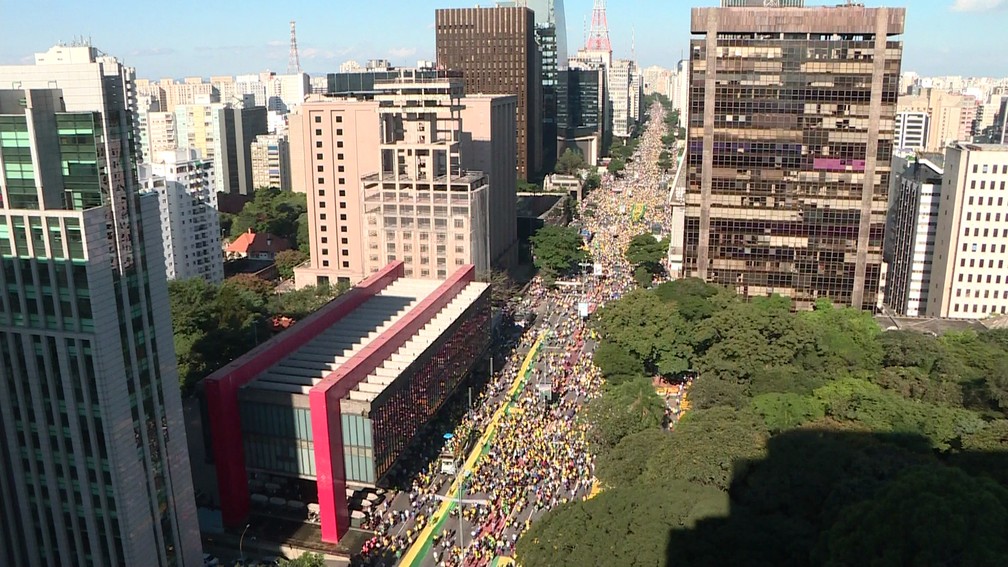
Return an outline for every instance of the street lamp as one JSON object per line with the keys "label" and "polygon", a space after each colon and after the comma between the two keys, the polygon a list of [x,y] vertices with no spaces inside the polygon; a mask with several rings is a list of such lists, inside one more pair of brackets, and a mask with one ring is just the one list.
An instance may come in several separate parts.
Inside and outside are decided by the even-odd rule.
{"label": "street lamp", "polygon": [[245,535],[251,524],[247,523],[242,533],[240,540],[240,553],[242,564],[243,566],[245,563],[245,557],[243,551],[243,542]]}

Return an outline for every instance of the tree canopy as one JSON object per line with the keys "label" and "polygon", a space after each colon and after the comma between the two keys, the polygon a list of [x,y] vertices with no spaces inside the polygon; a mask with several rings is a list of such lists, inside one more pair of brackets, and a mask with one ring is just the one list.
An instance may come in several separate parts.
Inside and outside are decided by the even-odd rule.
{"label": "tree canopy", "polygon": [[571,272],[581,262],[587,258],[587,253],[583,248],[583,240],[577,229],[564,226],[546,225],[539,229],[530,239],[533,246],[534,260],[535,267],[541,271],[548,281]]}
{"label": "tree canopy", "polygon": [[286,191],[273,187],[256,189],[252,200],[247,202],[238,214],[230,216],[230,237],[235,238],[251,229],[256,233],[267,232],[287,240],[296,248],[300,248],[307,254],[308,234],[307,202],[305,194]]}
{"label": "tree canopy", "polygon": [[582,154],[568,147],[564,151],[557,160],[555,167],[555,172],[566,175],[573,175],[587,167],[587,165]]}
{"label": "tree canopy", "polygon": [[[597,310],[590,322],[599,339],[593,358],[606,381],[601,395],[590,402],[585,417],[603,492],[589,501],[566,504],[550,512],[518,541],[517,556],[524,565],[594,564],[597,557],[617,557],[620,565],[997,565],[1008,555],[1008,415],[1005,405],[1008,380],[1008,332],[950,332],[937,337],[906,331],[882,332],[870,314],[820,301],[813,311],[794,313],[790,301],[779,297],[741,299],[733,291],[686,278],[631,292]],[[662,400],[653,393],[652,378],[678,379],[686,369],[699,372],[687,394],[690,408],[672,429],[664,427]]]}
{"label": "tree canopy", "polygon": [[649,273],[655,275],[662,272],[662,267],[661,262],[664,258],[668,249],[668,245],[659,241],[650,233],[645,233],[636,236],[631,240],[625,252],[625,257],[633,266],[643,268]]}

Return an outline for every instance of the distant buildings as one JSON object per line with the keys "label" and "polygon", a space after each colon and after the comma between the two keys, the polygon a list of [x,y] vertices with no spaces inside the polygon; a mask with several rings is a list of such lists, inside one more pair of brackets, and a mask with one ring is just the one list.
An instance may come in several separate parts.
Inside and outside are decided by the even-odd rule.
{"label": "distant buildings", "polygon": [[199,277],[211,283],[220,283],[224,278],[217,194],[213,186],[213,163],[200,158],[198,151],[189,149],[161,152],[152,156],[149,162],[140,164],[138,177],[143,191],[156,193],[158,200],[166,274],[168,280],[182,280]]}
{"label": "distant buildings", "polygon": [[441,68],[462,72],[465,83],[465,93],[470,94],[508,94],[517,96],[517,168],[519,179],[533,179],[543,170],[543,147],[541,130],[543,122],[542,89],[542,59],[536,41],[534,12],[528,8],[496,6],[482,8],[437,9],[435,19],[437,62]]}
{"label": "distant buildings", "polygon": [[933,159],[893,158],[893,192],[885,238],[885,257],[888,267],[886,277],[885,304],[901,315],[914,316],[924,316],[931,280],[942,188],[943,162],[940,155]]}
{"label": "distant buildings", "polygon": [[905,152],[924,151],[928,144],[928,140],[930,117],[928,112],[919,110],[902,110],[896,115],[894,145],[897,151]]}
{"label": "distant buildings", "polygon": [[[927,116],[926,127],[927,134],[926,143],[920,149],[930,152],[941,151],[949,144],[956,141],[971,142],[974,131],[974,123],[977,113],[977,100],[973,96],[956,94],[936,89],[924,89],[920,95],[900,97],[898,103],[898,116],[908,116],[919,124],[921,116]],[[911,149],[919,149],[915,146],[901,146]]]}
{"label": "distant buildings", "polygon": [[[875,309],[882,263],[882,242],[886,218],[892,145],[878,140],[892,140],[895,115],[904,9],[845,6],[805,8],[743,7],[697,8],[692,9],[689,113],[684,272],[735,289],[746,298],[777,293],[790,297],[797,309],[810,309],[818,298],[869,310]],[[848,82],[836,82],[834,75],[842,72]]]}
{"label": "distant buildings", "polygon": [[287,134],[261,134],[256,136],[250,147],[250,154],[252,174],[252,187],[256,189],[267,187],[275,187],[285,191],[291,191],[290,149]]}
{"label": "distant buildings", "polygon": [[592,67],[571,65],[568,69],[559,72],[557,99],[557,121],[558,127],[557,150],[560,155],[569,148],[580,153],[590,165],[596,166],[609,144],[611,133],[609,125],[609,98],[605,90],[606,80],[605,69],[601,65]]}
{"label": "distant buildings", "polygon": [[140,194],[134,167],[139,157],[134,71],[88,45],[60,46],[36,55],[36,65],[0,66],[0,285],[4,290],[0,304],[0,477],[0,564],[21,566],[84,565],[122,567],[136,565],[200,565],[201,547],[172,336],[157,198]]}
{"label": "distant buildings", "polygon": [[1005,188],[1008,183],[1008,145],[998,145],[956,143],[946,149],[945,172],[937,218],[933,266],[927,298],[926,315],[959,318],[983,318],[991,315],[1008,313],[1008,269],[1004,266],[1008,254],[1008,209],[1005,202]]}

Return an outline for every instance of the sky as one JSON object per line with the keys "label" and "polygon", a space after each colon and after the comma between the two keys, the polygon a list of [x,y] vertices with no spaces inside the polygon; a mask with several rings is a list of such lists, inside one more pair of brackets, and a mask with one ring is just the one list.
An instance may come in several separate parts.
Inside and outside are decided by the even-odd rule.
{"label": "sky", "polygon": [[[126,0],[0,0],[0,64],[32,63],[34,53],[78,37],[90,38],[92,45],[136,68],[139,78],[230,75],[272,70],[282,73],[288,68],[289,20],[296,20],[301,66],[310,75],[336,71],[342,61],[384,58],[399,66],[414,66],[417,60],[434,60],[434,9],[440,7],[473,7],[477,0],[277,0],[209,1],[176,0],[169,2]],[[863,0],[867,6],[906,6],[907,12],[903,69],[925,75],[1008,76],[1005,54],[1008,50],[1008,0],[912,0]],[[640,66],[658,65],[671,68],[688,49],[690,6],[715,6],[719,0],[610,0],[606,3],[610,35],[615,57],[630,58],[632,44]],[[583,44],[585,21],[590,25],[593,0],[564,0],[570,53]],[[808,5],[838,4],[842,0],[807,0]],[[493,5],[489,0],[480,0],[480,5]]]}

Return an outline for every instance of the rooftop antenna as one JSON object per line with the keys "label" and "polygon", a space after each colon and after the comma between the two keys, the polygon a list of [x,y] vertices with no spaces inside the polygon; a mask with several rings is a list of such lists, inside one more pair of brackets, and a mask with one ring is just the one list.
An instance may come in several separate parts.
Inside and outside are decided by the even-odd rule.
{"label": "rooftop antenna", "polygon": [[632,31],[631,52],[631,60],[635,62],[636,64],[635,51],[635,29],[636,28],[632,27]]}
{"label": "rooftop antenna", "polygon": [[587,16],[583,16],[583,45],[587,45],[588,30],[587,23]]}
{"label": "rooftop antenna", "polygon": [[606,13],[604,0],[595,0],[594,4],[590,36],[588,37],[586,48],[591,51],[612,52],[611,44],[609,38]]}
{"label": "rooftop antenna", "polygon": [[288,74],[297,74],[301,73],[301,68],[299,58],[296,36],[295,21],[291,19],[290,24],[290,50],[288,68]]}

